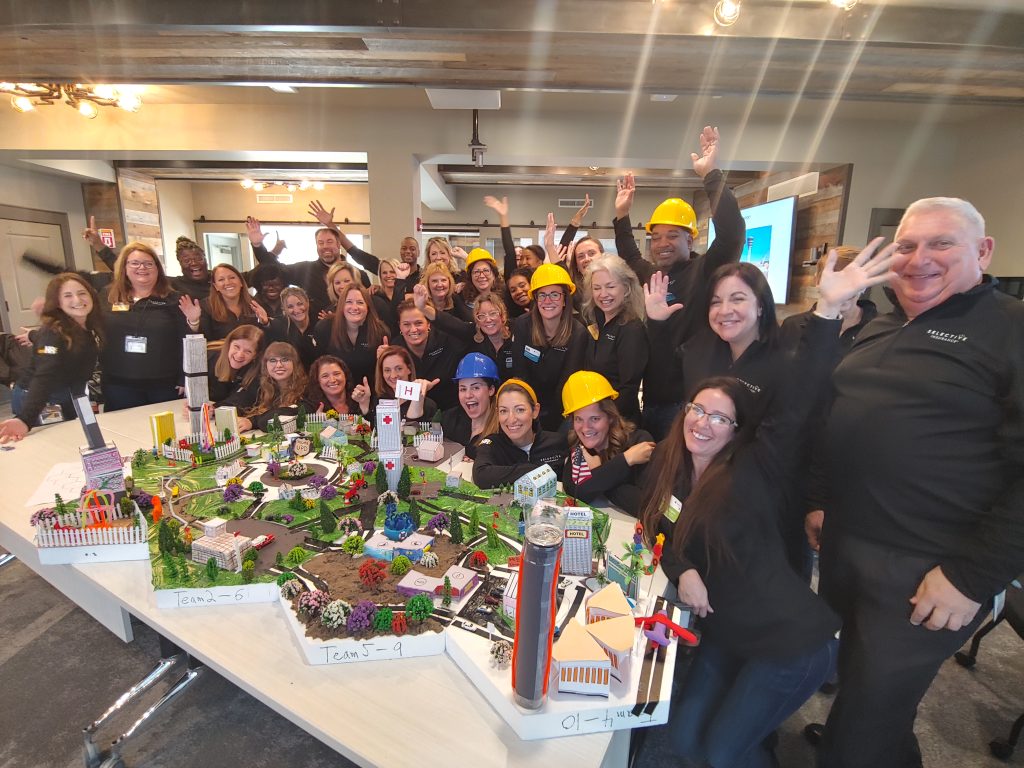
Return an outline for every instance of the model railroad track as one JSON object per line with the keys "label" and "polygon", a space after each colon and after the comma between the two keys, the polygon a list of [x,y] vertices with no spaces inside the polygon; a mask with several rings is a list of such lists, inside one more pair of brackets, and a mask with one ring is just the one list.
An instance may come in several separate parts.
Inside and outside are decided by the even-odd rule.
{"label": "model railroad track", "polygon": [[329,594],[330,590],[328,585],[324,580],[319,577],[314,575],[301,566],[297,566],[291,570],[299,576],[306,579],[317,587],[317,589]]}
{"label": "model railroad track", "polygon": [[[642,714],[652,715],[660,702],[660,694],[665,664],[665,656],[664,649],[655,644],[653,652],[649,654],[645,653],[637,690],[637,701],[631,713],[635,716]],[[655,614],[663,610],[671,618],[673,614],[673,607],[660,595],[655,601],[651,614]]]}

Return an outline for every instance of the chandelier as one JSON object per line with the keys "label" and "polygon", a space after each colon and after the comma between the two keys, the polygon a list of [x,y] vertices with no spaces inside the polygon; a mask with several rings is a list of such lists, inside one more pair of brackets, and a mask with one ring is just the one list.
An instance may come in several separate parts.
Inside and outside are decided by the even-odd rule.
{"label": "chandelier", "polygon": [[129,112],[138,112],[142,105],[141,86],[100,84],[96,85],[49,83],[6,83],[0,83],[0,93],[11,93],[11,108],[23,113],[34,111],[37,106],[47,106],[57,103],[64,103],[73,108],[89,120],[98,116],[101,106],[117,107]]}
{"label": "chandelier", "polygon": [[272,186],[285,187],[289,193],[299,190],[305,191],[309,189],[320,191],[325,190],[325,183],[321,181],[312,182],[307,179],[291,181],[278,180],[272,181],[263,181],[246,178],[240,181],[241,188],[250,189],[259,192]]}

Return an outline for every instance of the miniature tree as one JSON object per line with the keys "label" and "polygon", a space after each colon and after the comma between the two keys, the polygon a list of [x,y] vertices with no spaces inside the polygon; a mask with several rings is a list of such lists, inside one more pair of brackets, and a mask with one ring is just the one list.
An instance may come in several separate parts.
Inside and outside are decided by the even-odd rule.
{"label": "miniature tree", "polygon": [[55,494],[55,500],[54,509],[57,514],[61,515],[66,514],[70,511],[66,502],[62,498],[60,494]]}
{"label": "miniature tree", "polygon": [[452,600],[452,585],[449,577],[445,575],[442,590],[442,605],[446,607],[450,607]]}
{"label": "miniature tree", "polygon": [[358,533],[354,533],[347,538],[346,538],[342,544],[342,551],[347,554],[356,555],[363,553],[365,543],[362,537]]}
{"label": "miniature tree", "polygon": [[325,534],[330,534],[337,530],[337,520],[325,501],[321,500],[320,505],[320,526]]}
{"label": "miniature tree", "polygon": [[488,562],[487,554],[480,550],[476,550],[470,557],[469,562],[470,567],[477,568],[483,568]]}
{"label": "miniature tree", "polygon": [[408,513],[413,522],[415,530],[419,530],[422,525],[421,512],[417,500],[413,497],[409,502],[409,509]]}
{"label": "miniature tree", "polygon": [[375,470],[374,471],[374,482],[378,493],[382,493],[388,490],[388,487],[386,473],[382,462],[378,462]]}
{"label": "miniature tree", "polygon": [[488,526],[486,533],[486,544],[487,548],[492,550],[492,551],[500,549],[501,544],[498,535],[498,531],[492,526]]}
{"label": "miniature tree", "polygon": [[410,497],[411,485],[411,474],[408,466],[403,466],[397,486],[397,493],[400,499],[407,501]]}
{"label": "miniature tree", "polygon": [[160,553],[169,553],[174,554],[179,548],[177,536],[179,525],[177,521],[169,518],[164,518],[158,525],[158,549]]}
{"label": "miniature tree", "polygon": [[305,405],[300,403],[296,417],[296,428],[297,432],[303,432],[306,426],[307,416]]}
{"label": "miniature tree", "polygon": [[428,618],[434,611],[434,607],[432,599],[428,596],[423,594],[412,596],[407,602],[405,608],[405,614],[409,620],[418,621],[422,621]]}
{"label": "miniature tree", "polygon": [[391,628],[394,614],[391,608],[385,607],[380,607],[377,611],[373,619],[373,629],[377,631],[388,632]]}
{"label": "miniature tree", "polygon": [[243,556],[243,562],[251,562],[255,563],[259,556],[259,550],[253,547],[248,548]]}
{"label": "miniature tree", "polygon": [[267,490],[265,485],[258,481],[253,481],[247,486],[247,490],[256,497],[257,501],[260,501]]}
{"label": "miniature tree", "polygon": [[279,586],[283,585],[286,581],[293,580],[298,580],[298,578],[292,571],[287,571],[280,574],[279,575],[276,580],[276,584]]}
{"label": "miniature tree", "polygon": [[215,581],[220,570],[218,566],[215,558],[212,557],[207,560],[205,569],[206,575],[209,581]]}
{"label": "miniature tree", "polygon": [[352,634],[357,634],[369,630],[373,624],[373,620],[377,611],[377,606],[371,601],[363,601],[358,603],[352,610],[348,617],[346,628]]}
{"label": "miniature tree", "polygon": [[399,555],[393,559],[390,569],[391,573],[397,576],[404,576],[412,568],[412,564],[409,558],[403,555]]}
{"label": "miniature tree", "polygon": [[387,576],[387,565],[382,561],[374,559],[369,559],[360,566],[359,571],[359,578],[361,583],[366,587],[375,591],[379,590],[380,586]]}
{"label": "miniature tree", "polygon": [[321,622],[323,625],[336,630],[346,623],[348,617],[352,610],[352,606],[344,600],[337,599],[331,602],[325,607],[321,615]]}
{"label": "miniature tree", "polygon": [[451,543],[461,545],[464,541],[464,533],[461,521],[457,512],[452,512],[449,524],[450,539]]}
{"label": "miniature tree", "polygon": [[478,509],[474,508],[471,512],[468,525],[469,528],[468,539],[474,538],[478,535],[480,523]]}
{"label": "miniature tree", "polygon": [[433,516],[427,523],[427,528],[437,533],[447,528],[449,524],[448,516],[442,512]]}
{"label": "miniature tree", "polygon": [[144,467],[150,454],[144,449],[139,448],[135,451],[132,458],[131,466],[136,469]]}
{"label": "miniature tree", "polygon": [[302,593],[299,597],[297,607],[299,612],[309,619],[317,619],[330,602],[330,597],[326,592],[319,590],[315,590]]}
{"label": "miniature tree", "polygon": [[284,556],[282,552],[278,551],[275,557],[275,565],[279,567],[284,567],[285,563],[284,560]]}
{"label": "miniature tree", "polygon": [[287,563],[293,566],[299,565],[306,560],[307,551],[300,546],[296,546],[289,551],[285,559]]}
{"label": "miniature tree", "polygon": [[289,508],[296,511],[306,511],[305,502],[300,493],[296,492],[289,502]]}
{"label": "miniature tree", "polygon": [[242,570],[242,582],[247,584],[252,582],[254,578],[254,562],[250,560],[243,561]]}
{"label": "miniature tree", "polygon": [[120,508],[120,512],[126,517],[130,517],[134,511],[134,503],[128,495],[122,497],[118,503]]}
{"label": "miniature tree", "polygon": [[429,569],[437,567],[439,563],[439,559],[435,552],[429,551],[424,552],[418,564],[423,568]]}
{"label": "miniature tree", "polygon": [[222,435],[224,443],[230,442],[233,436],[229,427],[225,427],[223,431],[223,435]]}
{"label": "miniature tree", "polygon": [[169,580],[173,580],[178,578],[178,571],[176,563],[173,556],[169,553],[165,553],[163,556],[163,565],[164,577]]}

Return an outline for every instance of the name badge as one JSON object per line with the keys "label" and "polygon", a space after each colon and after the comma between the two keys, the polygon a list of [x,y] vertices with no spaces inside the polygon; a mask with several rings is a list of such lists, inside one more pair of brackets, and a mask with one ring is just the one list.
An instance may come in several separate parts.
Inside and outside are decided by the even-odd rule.
{"label": "name badge", "polygon": [[664,513],[664,517],[672,523],[676,523],[682,510],[682,504],[678,498],[673,495],[670,500],[667,508]]}
{"label": "name badge", "polygon": [[112,311],[119,312],[129,311],[131,306],[127,303],[119,302],[112,304]]}
{"label": "name badge", "polygon": [[63,421],[63,413],[60,405],[49,403],[40,410],[39,421],[40,425],[45,425],[55,423],[59,423]]}
{"label": "name badge", "polygon": [[135,354],[145,354],[147,350],[147,337],[129,335],[125,337],[125,352]]}
{"label": "name badge", "polygon": [[541,358],[541,351],[527,344],[524,349],[524,354],[526,358],[535,363],[539,362]]}

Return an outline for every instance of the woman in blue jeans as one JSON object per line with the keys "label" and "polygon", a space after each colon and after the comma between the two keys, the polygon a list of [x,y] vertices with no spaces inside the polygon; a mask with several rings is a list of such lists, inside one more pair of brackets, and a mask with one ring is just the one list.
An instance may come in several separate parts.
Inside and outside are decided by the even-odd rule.
{"label": "woman in blue jeans", "polygon": [[[766,417],[755,430],[750,423],[750,395],[745,384],[735,378],[717,377],[702,381],[651,458],[641,516],[646,530],[667,535],[661,566],[681,597],[702,618],[703,637],[670,724],[674,748],[686,759],[720,768],[772,766],[775,758],[762,742],[828,678],[834,666],[839,619],[789,566],[777,522],[787,499],[786,489],[800,468],[806,425],[827,384],[840,327],[839,307],[846,298],[890,277],[891,247],[874,257],[880,239],[864,250],[843,272],[833,272],[834,252],[819,287],[821,298],[806,327],[798,351]],[[757,323],[757,305],[740,297],[728,297],[720,311],[736,324]],[[647,294],[648,315],[657,319],[671,311],[665,302],[666,280],[656,275]]]}

